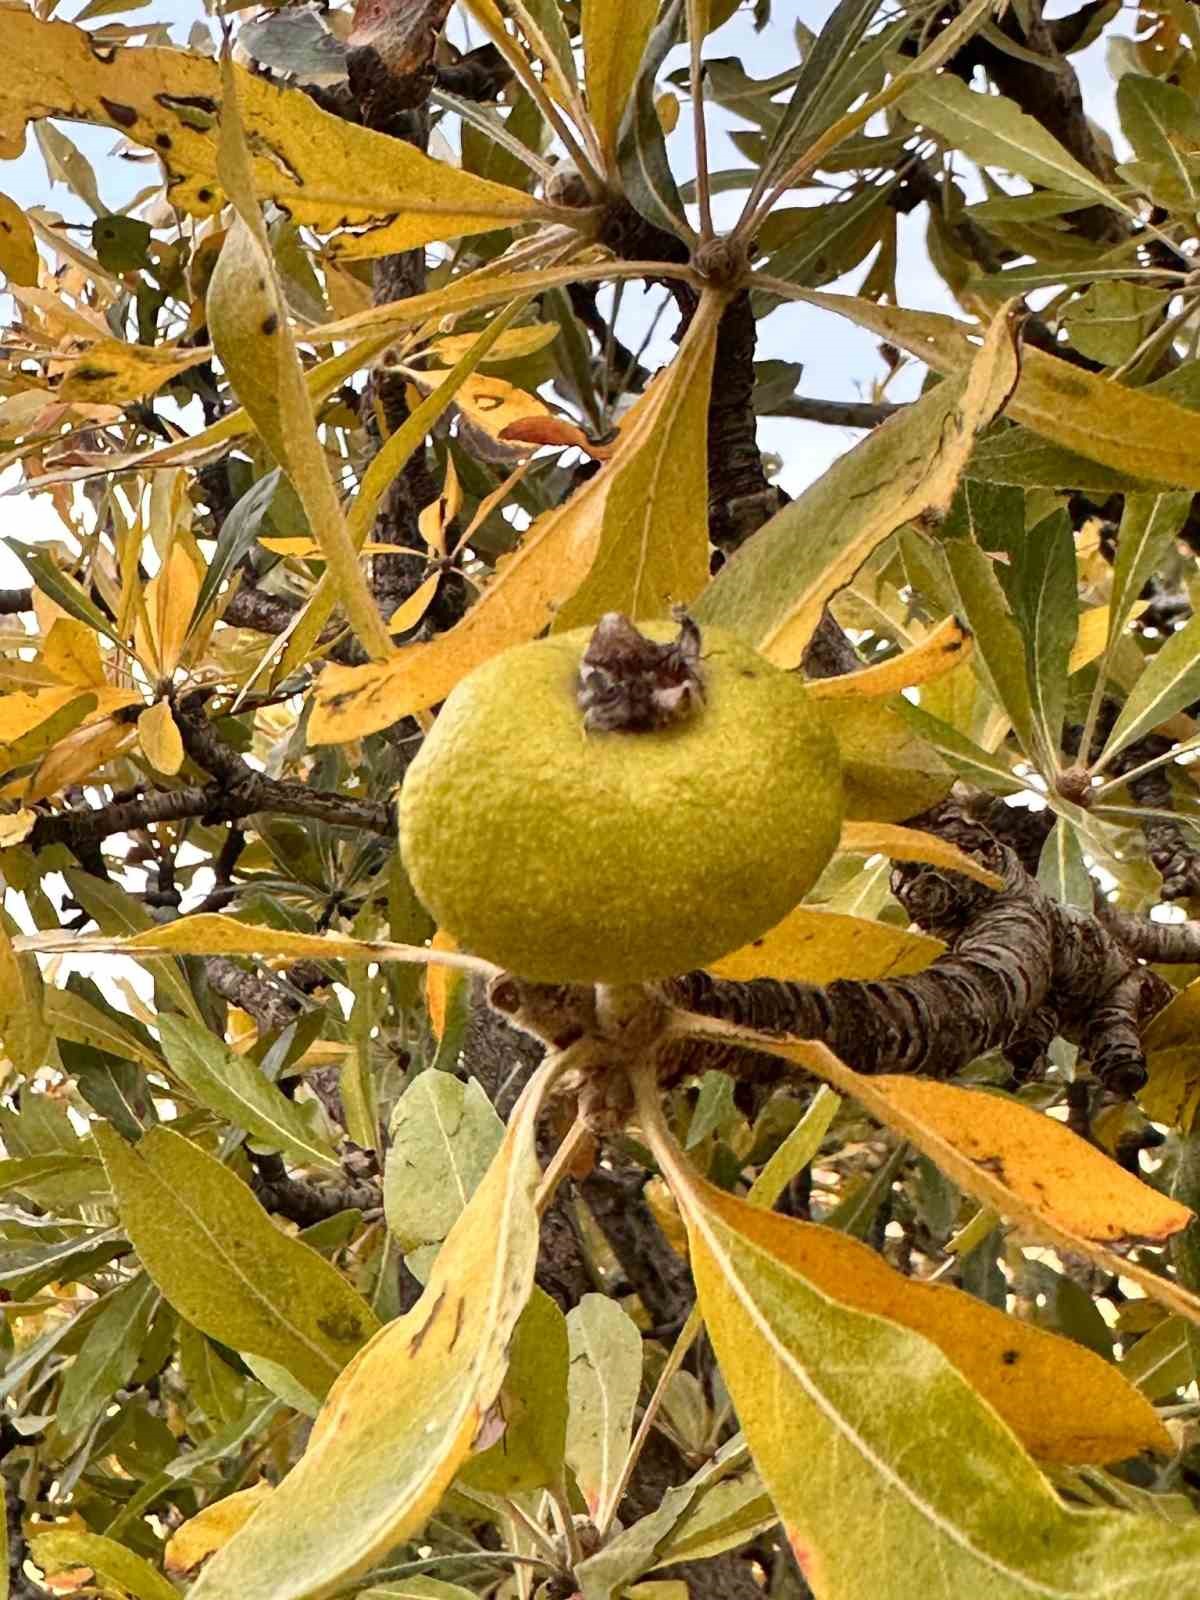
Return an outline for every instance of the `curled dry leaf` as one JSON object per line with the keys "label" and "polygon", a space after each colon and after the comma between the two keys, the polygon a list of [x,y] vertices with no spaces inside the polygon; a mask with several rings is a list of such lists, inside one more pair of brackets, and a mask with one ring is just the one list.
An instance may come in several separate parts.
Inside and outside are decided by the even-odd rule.
{"label": "curled dry leaf", "polygon": [[531,417],[507,424],[500,432],[499,437],[503,441],[525,443],[538,447],[577,448],[596,460],[603,461],[611,457],[616,447],[614,443],[606,444],[594,443],[578,425],[566,419],[548,415],[544,417]]}

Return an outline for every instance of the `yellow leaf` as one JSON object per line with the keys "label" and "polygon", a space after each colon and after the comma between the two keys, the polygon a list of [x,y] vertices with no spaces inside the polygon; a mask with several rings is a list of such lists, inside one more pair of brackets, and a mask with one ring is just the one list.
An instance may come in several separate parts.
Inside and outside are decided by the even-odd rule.
{"label": "yellow leaf", "polygon": [[[211,351],[201,345],[181,350],[169,345],[150,347],[130,344],[114,339],[95,340],[87,350],[67,363],[65,374],[55,390],[56,398],[65,401],[84,401],[95,404],[123,405],[154,393],[167,381],[211,358]],[[3,34],[3,14],[0,14],[0,38]]]}
{"label": "yellow leaf", "polygon": [[[452,985],[461,980],[462,974],[440,965],[431,965],[426,968],[425,989],[426,1004],[431,1030],[439,1042],[444,1035]],[[458,948],[453,936],[439,929],[435,932],[431,941],[431,947],[440,950],[454,950]]]}
{"label": "yellow leaf", "polygon": [[955,871],[995,889],[1003,888],[1003,880],[951,845],[933,835],[900,826],[867,822],[850,822],[843,826],[839,848],[842,853],[883,854],[897,860],[924,862],[942,869]]}
{"label": "yellow leaf", "polygon": [[[467,377],[458,388],[454,403],[470,422],[494,438],[498,438],[506,427],[526,419],[549,416],[549,409],[540,398],[516,387],[500,377],[474,373]],[[447,371],[434,369],[421,375],[421,385],[428,391],[446,378]]]}
{"label": "yellow leaf", "polygon": [[104,673],[97,634],[83,622],[64,616],[55,620],[45,640],[42,651],[42,661],[51,674],[61,682],[79,686],[104,686]]}
{"label": "yellow leaf", "polygon": [[[557,322],[536,322],[507,330],[502,334],[482,361],[484,365],[519,359],[534,354],[552,344],[560,331]],[[434,340],[429,347],[429,351],[443,367],[450,368],[469,351],[477,335],[469,334],[449,335]]]}
{"label": "yellow leaf", "polygon": [[0,193],[0,268],[10,285],[36,286],[38,279],[39,258],[33,231],[23,211],[8,195]]}
{"label": "yellow leaf", "polygon": [[661,127],[664,133],[668,135],[673,132],[678,124],[680,112],[680,105],[679,98],[672,93],[666,92],[655,98],[655,109]]}
{"label": "yellow leaf", "polygon": [[196,570],[182,542],[176,541],[172,545],[161,570],[145,585],[144,605],[135,622],[135,646],[140,657],[158,678],[170,678],[177,666],[199,593],[200,583]]}
{"label": "yellow leaf", "polygon": [[238,213],[222,247],[209,287],[206,305],[211,338],[239,398],[263,438],[292,481],[312,531],[322,545],[333,582],[358,637],[370,655],[387,656],[391,644],[361,570],[317,432],[311,397],[306,387],[253,186],[250,164],[239,118],[232,63],[225,58],[220,171]]}
{"label": "yellow leaf", "polygon": [[718,977],[741,980],[764,977],[822,985],[840,979],[869,980],[907,976],[922,970],[947,948],[937,939],[882,923],[801,905],[767,934],[713,964],[711,969]]}
{"label": "yellow leaf", "polygon": [[[282,205],[297,223],[325,231],[345,229],[331,249],[342,257],[379,255],[540,218],[552,218],[575,225],[580,217],[427,157],[413,146],[323,112],[302,91],[282,89],[238,67],[234,75],[254,153],[254,178],[258,192]],[[21,154],[25,121],[71,111],[72,118],[113,126],[128,139],[150,146],[167,167],[170,203],[193,216],[216,216],[226,199],[218,175],[215,128],[224,92],[220,64],[202,54],[172,48],[97,46],[88,32],[63,22],[44,22],[22,7],[0,11],[0,43],[8,65],[0,86],[0,160]]]}
{"label": "yellow leaf", "polygon": [[909,1139],[961,1189],[1042,1239],[1087,1257],[1112,1272],[1136,1282],[1150,1298],[1200,1324],[1200,1297],[1141,1263],[1131,1253],[1139,1244],[1164,1245],[1193,1221],[1192,1211],[1148,1186],[1056,1120],[1001,1095],[918,1078],[893,1075],[867,1076],[854,1071],[819,1042],[786,1040],[755,1030],[689,1017],[689,1032],[782,1056],[855,1099],[878,1121]]}
{"label": "yellow leaf", "polygon": [[387,624],[390,633],[402,633],[417,625],[434,599],[440,579],[440,573],[435,571],[425,578],[416,590],[393,613]]}
{"label": "yellow leaf", "polygon": [[[1006,415],[1079,454],[1145,482],[1200,490],[1200,414],[1168,399],[1085,370],[1028,345],[1022,353],[1021,375]],[[974,326],[937,313],[908,311],[846,296],[797,289],[793,297],[838,313],[875,331],[940,372],[959,373],[977,354],[968,337],[979,332]]]}
{"label": "yellow leaf", "polygon": [[479,958],[453,951],[379,940],[360,940],[337,934],[305,934],[245,922],[217,913],[198,913],[168,924],[156,925],[131,936],[87,935],[48,931],[20,937],[15,946],[19,951],[111,953],[127,954],[135,958],[165,955],[255,955],[263,958],[310,959],[321,961],[373,962],[410,962],[422,965],[441,964],[486,976],[499,970]]}
{"label": "yellow leaf", "polygon": [[25,808],[20,808],[14,813],[0,813],[0,850],[10,848],[22,842],[32,831],[38,819],[37,813]]}
{"label": "yellow leaf", "polygon": [[1149,1119],[1177,1129],[1186,1134],[1194,1130],[1200,1105],[1200,1048],[1195,1042],[1147,1050],[1146,1063],[1149,1079],[1138,1094],[1138,1103]]}
{"label": "yellow leaf", "polygon": [[156,771],[171,776],[177,774],[183,765],[185,754],[182,740],[168,701],[161,700],[143,712],[137,723],[138,735],[144,755]]}
{"label": "yellow leaf", "polygon": [[53,1033],[44,1016],[44,995],[42,979],[36,957],[17,953],[12,942],[12,933],[15,926],[6,912],[0,910],[0,1056],[22,1073],[29,1074],[46,1064],[48,1054],[53,1045]]}
{"label": "yellow leaf", "polygon": [[978,433],[1003,409],[1013,391],[1020,367],[1010,306],[996,314],[980,348],[971,347],[971,365],[951,382],[943,383],[870,434],[740,548],[719,573],[696,608],[697,619],[729,626],[757,644],[768,658],[785,667],[799,662],[828,600],[851,579],[873,550],[902,524],[931,511],[935,515],[947,510]]}
{"label": "yellow leaf", "polygon": [[364,1570],[423,1527],[484,1428],[505,1376],[510,1339],[533,1285],[538,1243],[535,1195],[540,1175],[535,1146],[537,1116],[558,1064],[549,1060],[535,1073],[511,1117],[503,1145],[439,1251],[423,1295],[411,1311],[386,1326],[354,1357],[335,1382],[313,1428],[305,1454],[247,1525],[218,1553],[192,1590],[190,1600],[296,1600],[324,1593]]}
{"label": "yellow leaf", "polygon": [[61,688],[49,688],[30,692],[18,691],[0,697],[0,745],[10,745],[47,720],[55,713],[79,697],[79,686],[73,683]]}
{"label": "yellow leaf", "polygon": [[[1057,1367],[1046,1346],[991,1344],[993,1318],[1019,1329],[995,1311],[982,1323],[974,1308],[955,1309],[954,1326],[930,1327],[932,1300],[907,1279],[897,1288],[868,1266],[867,1287],[896,1292],[883,1317],[856,1304],[850,1275],[831,1284],[827,1259],[810,1279],[811,1249],[794,1243],[787,1220],[762,1216],[706,1185],[687,1167],[662,1123],[656,1084],[639,1083],[639,1114],[687,1220],[700,1309],[751,1453],[812,1592],[823,1600],[978,1597],[990,1600],[1159,1600],[1198,1559],[1200,1536],[1191,1522],[1179,1527],[1127,1511],[1068,1508],[997,1413],[1017,1398],[1004,1379],[1027,1358]],[[1068,1431],[1075,1422],[1049,1398],[1045,1407]],[[984,1339],[982,1359],[963,1347],[977,1328]],[[1139,1426],[1126,1393],[1118,1403],[1136,1431]],[[1062,1360],[1078,1375],[1077,1351],[1063,1351]],[[1038,1425],[1023,1406],[1013,1420]],[[1111,1378],[1104,1378],[1106,1398],[1116,1399]],[[977,1363],[968,1374],[959,1361]]]}
{"label": "yellow leaf", "polygon": [[440,556],[445,556],[447,548],[446,537],[447,529],[459,514],[462,504],[462,493],[452,456],[447,455],[444,489],[438,498],[419,512],[418,524],[419,530],[429,547]]}
{"label": "yellow leaf", "polygon": [[616,154],[621,121],[632,96],[650,33],[658,13],[657,0],[583,0],[581,19],[588,107],[610,170],[616,170]]}
{"label": "yellow leaf", "polygon": [[209,1504],[179,1527],[167,1542],[164,1552],[164,1568],[171,1576],[182,1578],[190,1574],[205,1560],[226,1544],[273,1491],[271,1484],[264,1479],[250,1488],[237,1491]]}
{"label": "yellow leaf", "polygon": [[136,727],[126,722],[106,718],[101,721],[76,730],[54,746],[41,761],[24,789],[23,797],[30,805],[85,780],[107,761],[131,746],[136,740]]}
{"label": "yellow leaf", "polygon": [[840,1304],[884,1318],[921,1334],[942,1351],[977,1393],[990,1403],[1032,1454],[1050,1462],[1100,1463],[1122,1459],[1145,1448],[1173,1454],[1170,1436],[1151,1404],[1109,1363],[1077,1343],[1017,1319],[954,1287],[916,1282],[892,1268],[875,1250],[834,1229],[792,1220],[734,1198],[693,1175],[677,1157],[672,1175],[690,1227],[696,1229],[698,1209],[752,1251],[772,1260]]}
{"label": "yellow leaf", "polygon": [[[974,647],[970,630],[953,616],[946,618],[918,644],[875,666],[829,678],[811,680],[808,684],[810,697],[823,700],[856,697],[887,697],[905,688],[927,683],[941,678],[969,659]],[[792,667],[799,663],[780,663]]]}
{"label": "yellow leaf", "polygon": [[[636,418],[625,427],[614,457],[564,505],[540,517],[460,624],[433,641],[407,646],[388,660],[357,668],[330,666],[322,673],[308,729],[313,744],[345,742],[441,701],[464,675],[504,647],[536,636],[550,623],[605,550],[604,577],[588,588],[603,609],[621,608],[636,616],[660,616],[672,600],[686,601],[697,593],[707,574],[707,526],[703,511],[698,523],[680,526],[680,511],[692,503],[698,482],[703,506],[703,451],[696,448],[697,431],[703,437],[707,389],[720,300],[703,300],[674,362],[644,396]],[[651,557],[648,541],[659,533],[663,538]]]}

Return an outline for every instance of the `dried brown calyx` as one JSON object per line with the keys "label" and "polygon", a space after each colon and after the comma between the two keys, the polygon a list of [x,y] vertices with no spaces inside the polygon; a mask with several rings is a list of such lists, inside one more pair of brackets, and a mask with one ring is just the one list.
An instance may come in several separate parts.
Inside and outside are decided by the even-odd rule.
{"label": "dried brown calyx", "polygon": [[587,732],[645,732],[666,728],[687,719],[704,701],[704,684],[700,669],[701,639],[699,626],[679,608],[673,613],[680,626],[677,638],[664,644],[645,637],[623,613],[609,612],[599,620],[581,662],[577,698]]}

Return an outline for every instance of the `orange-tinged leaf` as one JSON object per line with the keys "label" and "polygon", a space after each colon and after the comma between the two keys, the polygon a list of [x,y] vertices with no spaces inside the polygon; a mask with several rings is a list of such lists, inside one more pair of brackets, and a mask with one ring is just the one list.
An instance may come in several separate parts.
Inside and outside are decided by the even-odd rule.
{"label": "orange-tinged leaf", "polygon": [[992,888],[1003,888],[1003,880],[955,847],[933,835],[897,825],[868,822],[849,822],[843,825],[839,848],[842,853],[883,854],[895,860],[923,862],[943,869],[958,872]]}
{"label": "orange-tinged leaf", "polygon": [[540,1174],[535,1145],[537,1115],[558,1064],[549,1060],[534,1074],[513,1114],[501,1149],[441,1248],[423,1295],[411,1311],[382,1329],[342,1372],[315,1423],[305,1455],[247,1525],[217,1554],[190,1594],[193,1600],[297,1600],[319,1596],[362,1571],[424,1526],[483,1428],[506,1375],[509,1342],[531,1290],[538,1246],[535,1196]]}
{"label": "orange-tinged leaf", "polygon": [[[326,232],[342,229],[331,249],[342,257],[378,255],[543,217],[575,223],[579,218],[504,185],[487,181],[425,155],[417,148],[326,113],[301,91],[284,89],[239,67],[234,74],[254,152],[254,178],[260,193],[282,205],[296,222]],[[61,21],[44,22],[22,7],[3,11],[0,38],[8,68],[0,85],[0,160],[21,154],[26,120],[61,114],[66,107],[76,119],[112,126],[127,138],[151,146],[167,168],[171,204],[193,216],[216,216],[227,197],[218,176],[215,126],[224,91],[220,64],[200,52],[154,47],[96,49],[88,32]]]}
{"label": "orange-tinged leaf", "polygon": [[923,970],[947,948],[940,940],[880,922],[801,905],[759,939],[713,963],[710,970],[722,978],[741,980],[768,977],[821,985],[840,979],[868,980],[906,976]]}
{"label": "orange-tinged leaf", "polygon": [[[832,1285],[808,1274],[812,1257],[795,1258],[796,1245],[779,1247],[779,1223],[704,1185],[685,1163],[662,1121],[657,1086],[646,1076],[638,1083],[640,1120],[687,1221],[700,1309],[748,1445],[813,1593],[822,1600],[922,1595],[927,1600],[1118,1600],[1160,1600],[1200,1558],[1200,1530],[1122,1511],[1077,1510],[1066,1507],[998,1413],[994,1397],[1006,1400],[1002,1349],[1000,1381],[983,1397],[939,1346],[944,1329],[928,1327],[928,1298],[918,1328],[891,1319],[897,1307],[916,1308],[906,1279],[884,1317],[845,1300],[851,1277]],[[976,1374],[987,1384],[985,1342]],[[869,1267],[864,1287],[884,1284]]]}
{"label": "orange-tinged leaf", "polygon": [[[436,1039],[440,1041],[444,1035],[452,985],[461,980],[462,975],[445,966],[431,965],[426,968],[425,992],[426,1003],[431,1029]],[[453,936],[440,929],[434,933],[431,943],[432,949],[453,951],[457,949],[457,944]]]}
{"label": "orange-tinged leaf", "polygon": [[0,193],[0,271],[10,284],[21,286],[36,286],[38,279],[39,256],[32,228],[21,208],[8,195]]}
{"label": "orange-tinged leaf", "polygon": [[45,666],[60,682],[83,686],[103,686],[105,681],[98,638],[95,632],[84,623],[74,618],[62,616],[55,620],[43,644],[42,659]]}
{"label": "orange-tinged leaf", "polygon": [[227,1543],[273,1491],[272,1485],[265,1479],[249,1488],[237,1491],[209,1504],[179,1527],[167,1542],[164,1552],[164,1567],[173,1577],[186,1577],[204,1561]]}
{"label": "orange-tinged leaf", "polygon": [[[513,423],[550,415],[548,408],[540,398],[516,387],[501,377],[476,372],[465,378],[456,393],[454,403],[470,422],[495,438],[499,438],[506,427]],[[429,390],[447,378],[447,372],[435,368],[422,375],[422,385]]]}
{"label": "orange-tinged leaf", "polygon": [[155,770],[167,775],[176,775],[183,765],[185,754],[181,736],[169,703],[163,700],[145,710],[137,721],[138,735],[144,755]]}
{"label": "orange-tinged leaf", "polygon": [[[136,1600],[172,1600],[176,1593],[171,1583],[141,1556],[111,1538],[70,1528],[60,1530],[52,1527],[49,1531],[34,1535],[32,1553],[37,1564],[49,1573],[61,1574],[71,1569],[85,1569],[84,1583],[90,1583],[94,1575],[104,1581],[96,1587],[106,1593],[132,1597]],[[56,1587],[61,1592],[69,1592],[78,1585],[59,1583]]]}
{"label": "orange-tinged leaf", "polygon": [[861,697],[887,697],[905,688],[933,681],[952,671],[969,658],[973,648],[972,636],[969,629],[954,616],[946,618],[920,643],[875,666],[829,678],[811,680],[808,685],[810,697],[821,700]]}
{"label": "orange-tinged leaf", "polygon": [[541,418],[530,418],[506,425],[498,437],[505,441],[563,448],[577,448],[594,459],[603,461],[611,458],[615,448],[614,444],[597,444],[590,440],[582,428],[567,419],[548,415]]}
{"label": "orange-tinged leaf", "polygon": [[923,1335],[939,1348],[977,1392],[993,1406],[1031,1453],[1046,1461],[1097,1463],[1122,1459],[1145,1448],[1173,1454],[1171,1438],[1151,1404],[1112,1365],[1079,1344],[1015,1318],[952,1286],[913,1281],[890,1266],[875,1250],[836,1230],[786,1218],[735,1198],[696,1177],[690,1198],[720,1221],[728,1231],[841,1304],[888,1319]]}
{"label": "orange-tinged leaf", "polygon": [[563,506],[540,517],[460,624],[433,641],[408,646],[386,660],[361,667],[330,666],[322,673],[308,729],[313,744],[334,743],[359,737],[443,700],[460,678],[504,647],[534,637],[558,617],[595,564],[605,568],[570,605],[570,615],[583,622],[596,609],[620,608],[636,616],[662,615],[672,600],[686,601],[699,591],[707,576],[707,526],[703,509],[697,522],[690,508],[698,484],[703,508],[703,452],[695,443],[705,429],[707,385],[721,301],[707,298],[699,308],[677,357],[642,399],[636,418],[624,427],[616,455]]}
{"label": "orange-tinged leaf", "polygon": [[1192,1211],[1150,1187],[1058,1121],[1010,1099],[984,1091],[912,1077],[858,1074],[819,1042],[786,1040],[769,1034],[689,1017],[685,1026],[698,1036],[718,1037],[781,1056],[851,1096],[884,1125],[900,1133],[927,1156],[959,1187],[1039,1238],[1084,1255],[1141,1286],[1146,1294],[1192,1321],[1200,1323],[1200,1297],[1138,1262],[1129,1252],[1141,1244],[1163,1246],[1191,1223]]}

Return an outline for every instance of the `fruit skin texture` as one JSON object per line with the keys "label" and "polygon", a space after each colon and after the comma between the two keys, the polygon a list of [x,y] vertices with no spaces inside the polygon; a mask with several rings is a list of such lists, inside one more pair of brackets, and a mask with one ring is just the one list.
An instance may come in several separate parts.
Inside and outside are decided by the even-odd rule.
{"label": "fruit skin texture", "polygon": [[[701,663],[707,701],[684,722],[651,732],[585,732],[576,698],[580,661],[592,632],[586,628],[508,649],[457,684],[406,776],[399,803],[401,851],[413,885],[426,907],[461,946],[531,981],[625,983],[651,981],[701,967],[767,931],[803,898],[836,848],[843,818],[838,745],[796,676],[777,669],[736,636],[712,627],[704,631]],[[637,625],[647,637],[665,644],[678,630],[666,622]]]}

